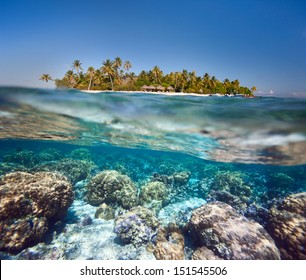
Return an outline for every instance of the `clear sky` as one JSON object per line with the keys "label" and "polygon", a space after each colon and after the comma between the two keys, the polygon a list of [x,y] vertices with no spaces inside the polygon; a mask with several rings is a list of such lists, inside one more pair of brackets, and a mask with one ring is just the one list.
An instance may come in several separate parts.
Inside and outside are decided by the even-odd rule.
{"label": "clear sky", "polygon": [[148,70],[157,65],[166,73],[171,71],[194,70],[201,76],[206,72],[222,80],[226,78],[239,80],[245,86],[257,86],[258,93],[275,94],[306,95],[306,0],[165,0],[59,0],[0,0],[0,85],[17,85],[35,87],[45,87],[44,83],[38,80],[41,74],[47,73],[56,78],[61,78],[71,67],[73,60],[80,59],[85,71],[88,66],[101,67],[102,61],[108,58],[112,59],[118,56],[131,62],[133,66],[131,70],[138,74],[141,69]]}

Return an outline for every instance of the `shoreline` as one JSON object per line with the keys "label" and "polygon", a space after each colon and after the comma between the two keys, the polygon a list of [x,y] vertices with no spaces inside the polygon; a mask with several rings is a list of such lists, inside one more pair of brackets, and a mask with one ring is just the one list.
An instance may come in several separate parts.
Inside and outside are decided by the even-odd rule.
{"label": "shoreline", "polygon": [[[109,93],[116,92],[123,93],[138,94],[136,93],[145,94],[163,95],[170,96],[190,96],[209,97],[215,96],[220,97],[235,97],[235,95],[230,95],[212,94],[213,95],[205,94],[192,93],[176,92],[157,92],[137,91],[120,91],[100,90],[79,90],[79,91],[87,93],[94,93],[92,94],[99,93]],[[251,97],[242,96],[240,97],[247,98],[254,98],[257,96]]]}

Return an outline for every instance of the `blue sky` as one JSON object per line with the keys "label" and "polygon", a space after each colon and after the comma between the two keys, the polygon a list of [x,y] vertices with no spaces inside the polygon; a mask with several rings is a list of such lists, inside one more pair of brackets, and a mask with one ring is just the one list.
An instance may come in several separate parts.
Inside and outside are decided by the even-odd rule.
{"label": "blue sky", "polygon": [[39,0],[2,0],[0,4],[0,85],[16,85],[38,87],[45,87],[44,82],[37,80],[41,74],[48,73],[55,78],[62,77],[76,58],[82,61],[84,70],[89,66],[100,67],[103,60],[119,56],[124,60],[130,60],[133,65],[132,69],[136,74],[143,69],[148,70],[157,65],[166,73],[186,69],[190,71],[195,70],[199,76],[206,72],[220,79],[239,79],[242,84],[250,87],[255,85],[260,93],[279,95],[306,95],[306,0],[179,0],[174,1],[166,0],[114,0],[110,1],[98,0],[81,1],[77,0]]}

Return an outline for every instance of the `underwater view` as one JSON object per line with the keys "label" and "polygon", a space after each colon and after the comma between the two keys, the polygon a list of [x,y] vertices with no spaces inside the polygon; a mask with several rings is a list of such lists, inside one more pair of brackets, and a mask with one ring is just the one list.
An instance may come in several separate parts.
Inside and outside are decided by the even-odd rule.
{"label": "underwater view", "polygon": [[74,90],[58,90],[0,87],[0,259],[27,260],[42,259],[51,260],[156,260],[217,260],[306,259],[306,99],[261,97],[257,98],[202,96],[170,96],[155,94],[114,92],[95,94],[89,94]]}

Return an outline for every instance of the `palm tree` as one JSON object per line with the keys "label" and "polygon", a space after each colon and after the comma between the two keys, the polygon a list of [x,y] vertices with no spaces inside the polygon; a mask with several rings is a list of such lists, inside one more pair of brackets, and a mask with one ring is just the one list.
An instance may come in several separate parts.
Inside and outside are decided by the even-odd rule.
{"label": "palm tree", "polygon": [[235,94],[239,92],[240,84],[239,80],[235,79],[235,80],[231,82],[232,86],[232,92]]}
{"label": "palm tree", "polygon": [[162,72],[158,66],[156,66],[152,69],[152,73],[154,76],[156,84],[157,82],[158,84],[162,75]]}
{"label": "palm tree", "polygon": [[255,87],[254,85],[251,89],[252,92],[255,92],[257,89],[256,85]]}
{"label": "palm tree", "polygon": [[95,72],[93,82],[95,85],[101,85],[103,78],[103,76],[100,70],[98,68]]}
{"label": "palm tree", "polygon": [[184,87],[186,83],[187,85],[188,79],[188,72],[187,70],[183,70],[181,76],[181,80],[182,84],[181,91],[184,92]]}
{"label": "palm tree", "polygon": [[89,67],[87,71],[87,75],[88,75],[90,79],[88,87],[88,89],[89,91],[92,84],[92,81],[94,77],[96,72],[94,68],[93,67]]}
{"label": "palm tree", "polygon": [[74,73],[72,72],[74,71],[68,70],[66,73],[64,78],[66,78],[69,83],[70,86],[73,87],[75,86],[77,82],[76,83],[76,78]]}
{"label": "palm tree", "polygon": [[108,59],[102,62],[103,66],[102,65],[101,70],[103,74],[108,76],[110,80],[111,84],[112,90],[114,90],[114,86],[113,81],[116,75],[116,69],[115,62],[110,60],[111,59]]}
{"label": "palm tree", "polygon": [[72,63],[72,68],[73,70],[74,68],[79,75],[79,70],[83,70],[81,66],[83,64],[79,61],[81,60],[74,60],[73,65]]}
{"label": "palm tree", "polygon": [[179,72],[175,72],[174,75],[175,83],[174,87],[176,91],[177,90],[178,84],[178,82],[180,78],[180,73]]}
{"label": "palm tree", "polygon": [[46,82],[47,84],[47,89],[48,87],[48,82],[49,80],[53,80],[51,76],[48,74],[42,74],[40,78],[40,80],[42,80]]}
{"label": "palm tree", "polygon": [[120,57],[116,57],[114,63],[114,67],[118,70],[122,65],[122,59]]}
{"label": "palm tree", "polygon": [[192,87],[195,85],[196,81],[196,73],[197,72],[193,71],[189,73],[188,74],[191,86]]}
{"label": "palm tree", "polygon": [[218,81],[215,76],[212,76],[210,80],[210,84],[212,89],[214,89],[216,86],[218,82]]}
{"label": "palm tree", "polygon": [[125,71],[126,69],[126,72],[129,72],[129,69],[132,68],[132,64],[127,60],[126,62],[125,60],[124,67]]}
{"label": "palm tree", "polygon": [[39,80],[42,80],[46,82],[47,84],[49,80],[53,80],[51,76],[48,74],[45,74],[41,75],[41,76]]}
{"label": "palm tree", "polygon": [[132,72],[128,74],[128,78],[130,79],[130,83],[134,85],[136,76],[134,72]]}

